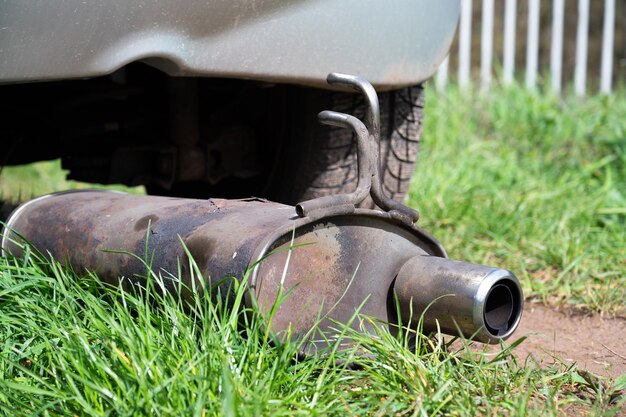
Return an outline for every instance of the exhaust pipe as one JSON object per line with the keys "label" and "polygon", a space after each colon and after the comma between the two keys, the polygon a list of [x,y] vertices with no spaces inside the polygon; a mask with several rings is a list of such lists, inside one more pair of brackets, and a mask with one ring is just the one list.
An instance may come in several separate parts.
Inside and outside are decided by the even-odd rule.
{"label": "exhaust pipe", "polygon": [[[277,308],[271,321],[271,330],[278,334],[289,331],[294,335],[309,336],[302,353],[312,353],[326,346],[335,331],[335,322],[349,323],[356,312],[379,319],[382,323],[394,323],[398,316],[395,303],[397,297],[402,325],[414,325],[423,313],[424,331],[440,330],[453,335],[461,334],[482,342],[495,343],[510,336],[521,320],[523,297],[519,282],[511,272],[501,269],[448,260],[445,251],[436,239],[415,225],[419,213],[383,195],[378,166],[378,148],[377,98],[370,84],[357,77],[336,74],[329,76],[330,81],[361,91],[371,105],[366,125],[349,115],[327,111],[320,113],[321,123],[352,129],[357,137],[359,179],[356,192],[306,201],[294,207],[255,198],[240,200],[199,200],[130,195],[117,192],[87,191],[58,193],[38,198],[19,206],[7,221],[1,244],[3,255],[21,256],[22,239],[77,271],[91,270],[104,280],[116,284],[124,277],[124,282],[145,288],[146,265],[136,257],[152,259],[151,268],[163,277],[166,289],[184,298],[189,296],[189,292],[211,287],[228,276],[242,281],[246,271],[252,271],[247,281],[246,304],[268,314],[273,311],[278,294],[291,292]],[[369,194],[381,210],[362,209],[357,207]],[[192,272],[190,255],[201,272],[201,277]]]}
{"label": "exhaust pipe", "polygon": [[516,328],[521,318],[523,300],[519,282],[515,276],[508,270],[429,256],[415,256],[405,263],[398,273],[394,286],[403,322],[415,326],[420,320],[424,331],[435,331],[439,328],[443,333],[452,334],[462,333],[465,337],[487,343],[495,343],[510,336]]}

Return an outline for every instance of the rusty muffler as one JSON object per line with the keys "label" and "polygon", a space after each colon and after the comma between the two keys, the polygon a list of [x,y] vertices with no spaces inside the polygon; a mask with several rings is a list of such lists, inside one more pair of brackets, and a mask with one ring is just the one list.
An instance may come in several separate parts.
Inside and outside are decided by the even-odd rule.
{"label": "rusty muffler", "polygon": [[[2,238],[2,253],[20,257],[22,239],[58,260],[70,264],[75,271],[88,270],[116,285],[123,278],[127,285],[145,286],[146,265],[140,258],[149,259],[152,270],[161,273],[167,290],[187,298],[186,290],[200,292],[230,277],[242,281],[246,271],[251,271],[247,281],[246,303],[267,315],[274,308],[279,294],[290,293],[278,306],[271,321],[271,330],[278,334],[285,332],[308,337],[305,350],[310,353],[326,345],[336,330],[335,322],[349,323],[357,312],[394,326],[399,316],[404,325],[413,325],[421,319],[425,331],[437,330],[454,335],[462,334],[480,342],[494,343],[511,335],[520,321],[523,305],[522,291],[517,278],[507,270],[449,260],[438,241],[414,224],[418,217],[417,212],[389,198],[383,193],[378,167],[378,103],[373,87],[360,78],[332,73],[328,81],[362,91],[371,107],[365,124],[350,115],[326,111],[319,116],[322,123],[353,129],[357,137],[359,173],[358,189],[351,194],[320,198],[303,202],[294,207],[255,198],[240,200],[199,200],[133,195],[103,191],[86,191],[57,193],[37,198],[18,207],[8,220]],[[381,210],[362,209],[357,207],[369,194]],[[193,274],[194,262],[201,274]]]}

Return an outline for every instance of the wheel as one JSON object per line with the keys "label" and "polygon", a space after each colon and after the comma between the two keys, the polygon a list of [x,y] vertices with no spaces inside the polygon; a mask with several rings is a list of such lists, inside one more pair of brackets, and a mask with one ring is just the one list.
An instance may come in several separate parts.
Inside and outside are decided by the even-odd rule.
{"label": "wheel", "polygon": [[[289,109],[291,122],[285,150],[280,158],[283,162],[280,181],[275,181],[270,198],[291,204],[321,196],[351,192],[355,189],[358,176],[356,154],[356,141],[351,131],[320,125],[316,117],[320,110],[332,110],[350,114],[362,119],[366,110],[361,95],[306,89],[297,90]],[[398,201],[403,201],[408,191],[419,149],[422,127],[424,100],[424,92],[421,84],[394,91],[379,93],[381,116],[381,140],[379,148],[383,186],[386,195]],[[369,198],[362,203],[362,207],[373,208],[374,203]]]}

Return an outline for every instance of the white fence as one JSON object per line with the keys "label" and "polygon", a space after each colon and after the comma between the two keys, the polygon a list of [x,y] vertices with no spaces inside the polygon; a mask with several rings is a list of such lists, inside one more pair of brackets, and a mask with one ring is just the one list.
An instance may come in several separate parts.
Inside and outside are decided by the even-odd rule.
{"label": "white fence", "polygon": [[[577,10],[568,10],[568,12],[577,12],[576,43],[573,81],[575,94],[583,96],[587,91],[588,42],[589,36],[590,0],[569,0],[568,7],[572,7],[576,2]],[[563,87],[563,61],[564,23],[566,0],[552,0],[551,18],[549,72],[551,88],[555,93],[560,93]],[[599,71],[599,91],[604,94],[610,94],[612,90],[616,10],[615,0],[592,0],[596,2],[604,1],[604,8],[600,66]],[[494,67],[494,0],[482,0],[480,43],[480,89],[487,90],[491,86]],[[540,11],[540,0],[527,0],[528,12],[525,65],[525,84],[527,88],[534,89],[538,83],[539,67]],[[518,20],[517,0],[499,0],[504,2],[501,71],[503,84],[509,84],[514,82],[516,46],[516,24]],[[472,13],[473,7],[472,0],[461,0],[461,15],[458,33],[458,84],[462,87],[467,87],[471,82]],[[449,56],[442,64],[436,76],[436,84],[440,89],[446,86],[449,76]]]}

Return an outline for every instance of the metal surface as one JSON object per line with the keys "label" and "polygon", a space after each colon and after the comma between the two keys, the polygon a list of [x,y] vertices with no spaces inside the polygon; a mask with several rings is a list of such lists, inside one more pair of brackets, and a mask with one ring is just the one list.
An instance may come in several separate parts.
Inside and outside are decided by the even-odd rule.
{"label": "metal surface", "polygon": [[355,76],[337,73],[330,73],[327,78],[329,84],[346,86],[362,93],[365,99],[367,112],[366,118],[367,128],[361,121],[350,115],[329,111],[323,111],[318,116],[320,122],[324,124],[352,129],[357,140],[358,178],[357,189],[350,194],[323,197],[299,203],[295,209],[301,217],[315,211],[322,211],[334,206],[345,206],[349,210],[351,205],[355,207],[365,199],[369,193],[378,206],[400,220],[410,223],[416,222],[419,218],[418,212],[392,199],[385,194],[382,185],[382,177],[380,170],[379,146],[380,142],[380,114],[378,98],[373,86],[366,80]]}
{"label": "metal surface", "polygon": [[90,0],[22,1],[0,0],[0,83],[69,79],[106,75],[131,62],[142,61],[160,69],[171,75],[239,78],[313,85],[325,87],[326,74],[335,69],[360,75],[370,80],[377,88],[386,89],[415,84],[430,77],[448,52],[456,27],[459,14],[459,0],[397,0],[392,3],[370,0],[240,0],[203,2],[192,0],[174,2],[163,0],[148,1]]}
{"label": "metal surface", "polygon": [[516,277],[508,270],[429,256],[417,256],[405,263],[398,273],[394,286],[401,309],[403,321],[415,324],[422,318],[424,332],[436,331],[438,326],[443,333],[456,334],[460,332],[465,336],[481,342],[492,343],[511,335],[520,322],[523,306],[523,299],[520,285]]}
{"label": "metal surface", "polygon": [[329,111],[323,111],[318,115],[319,120],[324,124],[352,129],[357,140],[357,150],[358,180],[356,189],[353,193],[338,195],[326,196],[302,202],[296,205],[296,211],[300,217],[304,217],[312,215],[317,212],[325,213],[329,209],[340,206],[346,206],[346,210],[355,210],[357,205],[363,201],[370,193],[372,182],[373,173],[377,171],[377,160],[373,145],[370,140],[368,131],[364,124],[355,117],[345,114]]}

